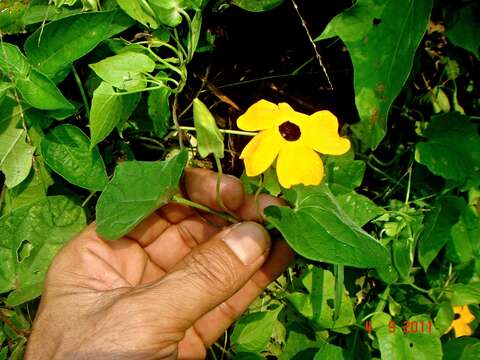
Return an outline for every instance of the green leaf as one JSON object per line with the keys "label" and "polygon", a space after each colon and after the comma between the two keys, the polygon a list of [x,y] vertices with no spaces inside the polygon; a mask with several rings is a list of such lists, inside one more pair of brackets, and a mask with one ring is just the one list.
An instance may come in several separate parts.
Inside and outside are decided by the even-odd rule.
{"label": "green leaf", "polygon": [[128,28],[131,24],[124,17],[121,12],[113,11],[91,12],[82,13],[63,18],[59,20],[53,21],[46,25],[38,28],[25,42],[25,51],[32,64],[51,79],[58,73],[66,68],[76,60],[88,53],[102,41]]}
{"label": "green leaf", "polygon": [[156,209],[167,203],[178,190],[178,185],[187,161],[187,151],[182,151],[176,156],[166,161],[158,162],[149,162],[131,161],[122,163],[117,166],[114,176],[101,195],[97,203],[97,232],[106,239],[113,240],[126,234]]}
{"label": "green leaf", "polygon": [[29,174],[25,180],[18,185],[8,190],[5,194],[5,202],[4,213],[8,213],[22,206],[28,205],[46,197],[48,188],[53,182],[48,171],[45,167],[42,157],[37,157]]}
{"label": "green leaf", "polygon": [[471,207],[467,206],[464,209],[459,221],[451,228],[450,235],[451,235],[448,240],[446,254],[447,258],[454,262],[459,263],[470,261],[476,256],[480,256],[480,219],[474,212]]}
{"label": "green leaf", "polygon": [[[59,249],[85,226],[86,220],[82,209],[64,196],[49,197],[27,206],[22,207],[0,218],[0,260],[2,264],[0,271],[0,294],[14,289],[14,294],[24,292],[22,297],[23,301],[30,300],[40,295],[42,283],[49,264]],[[30,247],[29,251],[22,254],[22,249],[26,246]],[[31,291],[34,287],[36,291]],[[28,292],[28,296],[24,295]]]}
{"label": "green leaf", "polygon": [[330,329],[337,332],[348,333],[348,326],[355,324],[355,317],[349,296],[342,283],[341,288],[342,296],[337,318],[335,320],[335,278],[331,272],[311,265],[302,279],[302,283],[310,294],[298,293],[287,294],[287,298],[292,304],[302,315],[311,320],[319,327],[325,329]]}
{"label": "green leaf", "polygon": [[[450,340],[443,344],[444,360],[462,360],[473,359],[477,358],[480,353],[479,348],[474,348],[474,346],[478,347],[480,340],[476,338],[472,337],[461,337]],[[469,354],[475,355],[473,357],[469,358]],[[476,350],[477,351],[471,351]]]}
{"label": "green leaf", "polygon": [[434,207],[427,215],[424,222],[425,228],[419,239],[418,246],[418,251],[419,261],[425,271],[438,254],[443,247],[448,241],[451,229],[458,221],[461,214],[466,205],[465,201],[461,198],[452,196],[446,196],[438,199],[435,203]]}
{"label": "green leaf", "polygon": [[198,13],[202,4],[202,0],[149,0],[149,3],[159,22],[163,24],[171,27],[175,27],[179,25],[182,21],[182,16],[186,9],[190,9],[194,10]]}
{"label": "green leaf", "polygon": [[320,348],[316,354],[314,358],[314,360],[321,360],[325,359],[334,360],[341,360],[348,359],[348,357],[346,351],[342,348],[341,347],[326,343],[323,343]]}
{"label": "green leaf", "polygon": [[479,50],[480,46],[480,22],[477,15],[480,13],[480,5],[473,1],[465,3],[456,11],[450,14],[445,18],[446,24],[446,32],[448,39],[456,45],[466,49],[475,55],[478,59],[480,54]]}
{"label": "green leaf", "polygon": [[14,34],[22,32],[24,29],[24,24],[22,18],[27,8],[30,3],[25,3],[20,1],[12,0],[5,0],[0,3],[0,28],[2,32],[2,35]]}
{"label": "green leaf", "polygon": [[393,261],[395,268],[402,279],[408,279],[413,264],[414,258],[414,243],[415,239],[410,236],[398,236],[393,239],[392,244],[392,255]]}
{"label": "green leaf", "polygon": [[270,10],[282,4],[284,0],[232,0],[231,3],[245,10],[252,12],[261,12]]}
{"label": "green leaf", "polygon": [[437,314],[434,320],[435,320],[435,326],[441,334],[444,334],[448,329],[452,323],[454,319],[454,313],[451,305],[449,302],[445,302],[441,304],[440,305]]}
{"label": "green leaf", "polygon": [[460,305],[458,306],[469,304],[480,304],[480,282],[473,282],[469,284],[454,284],[451,288],[452,292],[451,303],[454,305]]}
{"label": "green leaf", "polygon": [[[407,325],[399,324],[405,326],[405,334],[403,328],[395,326],[392,333],[393,326],[384,326],[377,328],[374,326],[375,333],[377,337],[380,349],[382,359],[431,360],[442,359],[442,349],[439,333],[432,324],[430,333],[427,323],[431,321],[429,317],[425,315],[419,315],[409,318]],[[425,331],[421,331],[421,325],[423,321]],[[414,333],[414,326],[417,326],[417,330]]]}
{"label": "green leaf", "polygon": [[273,310],[257,312],[244,316],[237,321],[230,339],[231,343],[236,348],[237,352],[260,352],[265,348],[273,333],[274,327],[277,321],[277,317],[284,306],[280,306]]}
{"label": "green leaf", "polygon": [[145,26],[155,29],[158,28],[158,23],[156,19],[155,14],[151,8],[146,1],[128,0],[116,0],[117,3],[123,11],[131,17],[139,22]]}
{"label": "green leaf", "polygon": [[278,360],[303,359],[312,359],[320,346],[319,342],[315,341],[315,335],[311,329],[299,322],[290,322],[286,324],[288,333],[286,342],[282,352]]}
{"label": "green leaf", "polygon": [[478,127],[471,122],[468,117],[455,112],[434,116],[431,120],[424,134],[429,141],[417,143],[415,157],[418,162],[428,167],[431,172],[447,179],[461,181],[469,177],[476,177],[480,168],[480,139],[478,135]]}
{"label": "green leaf", "polygon": [[93,94],[89,123],[90,127],[91,149],[100,142],[105,139],[121,120],[123,112],[123,102],[122,97],[127,95],[118,95],[112,86],[104,82],[102,82],[96,89]]}
{"label": "green leaf", "polygon": [[26,77],[30,70],[30,65],[28,61],[16,45],[13,45],[2,41],[0,44],[0,68],[3,72],[7,73],[11,72],[16,76],[22,77]]}
{"label": "green leaf", "polygon": [[62,94],[53,82],[47,77],[36,69],[31,68],[30,73],[24,78],[17,79],[17,88],[24,99],[27,102],[32,106],[38,109],[44,110],[67,109],[74,109],[74,107]]}
{"label": "green leaf", "polygon": [[143,73],[147,73],[152,72],[155,68],[155,62],[146,55],[140,53],[128,51],[123,53],[106,58],[94,64],[89,65],[101,79],[113,86],[123,90],[135,90],[144,89],[146,86],[146,82]]}
{"label": "green leaf", "polygon": [[197,98],[193,102],[193,116],[198,144],[198,151],[201,157],[204,158],[211,154],[220,159],[224,157],[224,145],[223,136],[219,130],[214,117],[204,103]]}
{"label": "green leaf", "polygon": [[63,177],[72,184],[91,190],[103,190],[108,181],[105,165],[97,148],[90,151],[90,142],[88,137],[78,128],[72,125],[65,124],[56,127],[48,133],[41,143],[41,152],[48,166]]}
{"label": "green leaf", "polygon": [[197,11],[194,16],[192,20],[191,33],[191,37],[188,38],[187,46],[190,50],[190,53],[192,57],[197,48],[199,40],[201,35],[202,21],[202,13],[201,11]]}
{"label": "green leaf", "polygon": [[234,360],[264,360],[267,359],[263,356],[259,354],[251,352],[242,352],[235,354]]}
{"label": "green leaf", "polygon": [[123,125],[127,122],[137,107],[141,99],[141,93],[138,92],[130,94],[121,96],[122,104],[122,112],[119,123],[116,125],[119,132],[121,135]]}
{"label": "green leaf", "polygon": [[170,110],[169,97],[171,95],[171,91],[168,87],[164,87],[157,90],[150,91],[148,97],[147,103],[148,107],[148,114],[153,123],[153,128],[156,135],[160,137],[164,137],[167,133],[169,129],[170,125],[171,114]]}
{"label": "green leaf", "polygon": [[365,196],[352,191],[352,192],[343,194],[336,197],[339,205],[345,212],[358,226],[362,227],[371,220],[385,213],[385,210],[378,206],[371,200]]}
{"label": "green leaf", "polygon": [[294,209],[276,206],[268,207],[265,211],[267,218],[282,234],[292,248],[301,255],[309,259],[336,264],[341,264],[363,268],[373,267],[373,268],[386,266],[389,262],[389,255],[386,249],[351,220],[339,206],[335,198],[325,183],[318,186],[297,186],[287,192],[286,197],[289,202],[294,205]]}
{"label": "green leaf", "polygon": [[337,195],[349,193],[353,190],[361,185],[364,175],[366,166],[364,161],[358,160],[328,157],[325,165],[326,171],[326,180],[333,193]]}
{"label": "green leaf", "polygon": [[179,25],[182,21],[182,15],[179,10],[183,7],[182,1],[178,0],[150,0],[149,2],[159,22],[171,27],[175,27]]}
{"label": "green leaf", "polygon": [[23,111],[22,107],[10,98],[6,98],[2,104],[2,112],[0,115],[0,169],[6,175],[5,183],[7,187],[12,188],[21,183],[29,174],[32,163],[34,148],[26,142],[27,131],[21,125],[22,120],[21,115]]}
{"label": "green leaf", "polygon": [[376,148],[384,136],[387,128],[387,118],[391,105],[401,90],[411,71],[414,56],[418,46],[427,28],[433,0],[392,0],[388,1],[368,0],[359,0],[351,8],[335,17],[329,24],[317,41],[338,35],[345,44],[350,54],[354,69],[355,102],[360,116],[360,122],[352,127],[363,148]]}

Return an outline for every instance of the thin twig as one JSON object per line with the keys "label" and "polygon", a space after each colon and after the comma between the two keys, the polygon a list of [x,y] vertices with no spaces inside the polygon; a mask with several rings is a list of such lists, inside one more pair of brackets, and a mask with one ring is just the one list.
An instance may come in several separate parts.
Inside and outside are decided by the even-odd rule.
{"label": "thin twig", "polygon": [[184,147],[182,136],[182,132],[179,125],[177,114],[178,98],[177,94],[175,94],[172,107],[172,117],[175,127],[178,132],[178,136],[180,149],[183,149]]}
{"label": "thin twig", "polygon": [[84,103],[85,109],[86,114],[88,119],[90,118],[90,110],[87,97],[86,96],[80,77],[73,64],[72,63],[71,68],[81,95],[82,99]]}
{"label": "thin twig", "polygon": [[328,82],[331,91],[332,89],[333,91],[333,86],[322,60],[321,56],[318,51],[315,43],[311,35],[305,20],[304,19],[301,14],[297,4],[296,4],[295,0],[291,0],[292,4],[298,15],[301,21],[302,25],[306,32],[308,38],[314,50],[316,57],[323,72]]}
{"label": "thin twig", "polygon": [[238,223],[237,219],[228,214],[221,213],[201,204],[196,203],[190,200],[184,198],[180,196],[175,195],[172,199],[172,201],[178,204],[183,205],[209,213],[217,216],[233,224]]}

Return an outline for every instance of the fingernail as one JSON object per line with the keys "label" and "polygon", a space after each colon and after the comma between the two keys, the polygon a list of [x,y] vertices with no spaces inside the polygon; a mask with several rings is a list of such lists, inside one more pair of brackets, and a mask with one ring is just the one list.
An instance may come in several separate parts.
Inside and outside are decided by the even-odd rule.
{"label": "fingernail", "polygon": [[227,245],[235,254],[244,265],[248,265],[252,263],[268,250],[270,246],[270,238],[268,233],[260,224],[253,222],[244,222],[233,226],[229,232],[224,236],[223,240]]}

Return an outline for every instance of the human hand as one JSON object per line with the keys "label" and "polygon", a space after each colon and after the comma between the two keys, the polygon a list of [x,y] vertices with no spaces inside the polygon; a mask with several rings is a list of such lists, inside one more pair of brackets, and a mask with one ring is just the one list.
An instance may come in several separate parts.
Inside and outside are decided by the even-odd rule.
{"label": "human hand", "polygon": [[[264,289],[272,281],[287,267],[293,257],[293,253],[282,239],[271,242],[268,234],[260,224],[251,221],[259,221],[253,196],[245,195],[240,180],[230,176],[223,176],[221,187],[223,203],[244,222],[231,226],[215,226],[204,220],[223,221],[209,214],[200,215],[190,208],[172,203],[164,206],[136,227],[130,234],[116,241],[105,241],[97,235],[93,223],[63,248],[55,258],[47,274],[43,295],[27,348],[25,359],[199,359],[205,358],[207,348],[216,341],[232,323]],[[216,173],[203,169],[186,169],[185,174],[185,192],[190,199],[216,210],[221,210],[216,201]],[[261,212],[267,206],[281,203],[279,199],[262,194],[259,198]]]}

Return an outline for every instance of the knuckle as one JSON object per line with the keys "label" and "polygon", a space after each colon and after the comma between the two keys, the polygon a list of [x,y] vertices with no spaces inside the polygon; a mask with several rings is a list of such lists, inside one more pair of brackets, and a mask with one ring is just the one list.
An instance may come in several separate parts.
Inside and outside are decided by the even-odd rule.
{"label": "knuckle", "polygon": [[209,249],[199,249],[196,251],[192,252],[190,260],[191,262],[191,268],[194,278],[198,279],[199,285],[208,291],[214,291],[222,294],[231,292],[235,288],[239,278],[238,274],[234,269],[234,265],[230,258],[226,256],[221,256],[213,250]]}

